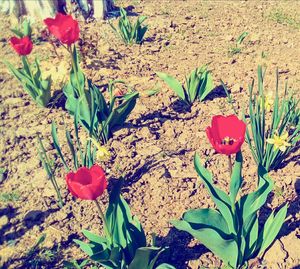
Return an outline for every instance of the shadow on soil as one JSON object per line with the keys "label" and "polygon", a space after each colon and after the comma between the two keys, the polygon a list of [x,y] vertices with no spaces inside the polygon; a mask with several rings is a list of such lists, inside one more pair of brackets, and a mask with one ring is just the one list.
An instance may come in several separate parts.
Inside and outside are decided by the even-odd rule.
{"label": "shadow on soil", "polygon": [[193,260],[199,259],[199,257],[209,251],[204,245],[198,244],[194,245],[193,247],[189,246],[190,243],[193,238],[192,236],[185,232],[179,231],[173,227],[172,227],[166,237],[157,237],[157,245],[165,247],[170,246],[168,251],[162,254],[159,261],[163,262],[167,262],[175,266],[176,268],[185,269],[189,268],[188,265],[188,261]]}
{"label": "shadow on soil", "polygon": [[[5,242],[11,242],[15,241],[24,235],[28,230],[32,229],[35,225],[39,225],[44,222],[47,217],[51,214],[60,209],[49,209],[45,211],[35,210],[29,211],[25,216],[23,220],[19,220],[15,222],[11,223],[10,221],[18,215],[17,209],[10,206],[0,210],[0,216],[6,215],[9,221],[1,227],[0,232],[0,246]],[[7,232],[10,231],[12,232]]]}
{"label": "shadow on soil", "polygon": [[[291,156],[292,155],[294,153],[298,152],[300,149],[300,142],[298,142],[293,148],[290,152],[287,159],[286,157],[285,161],[284,159],[282,162],[279,166],[278,169],[281,169],[287,166],[290,162],[294,162],[295,163],[294,166],[299,166],[300,164],[300,154],[298,154],[294,156]],[[291,157],[290,156],[289,158],[290,155]]]}

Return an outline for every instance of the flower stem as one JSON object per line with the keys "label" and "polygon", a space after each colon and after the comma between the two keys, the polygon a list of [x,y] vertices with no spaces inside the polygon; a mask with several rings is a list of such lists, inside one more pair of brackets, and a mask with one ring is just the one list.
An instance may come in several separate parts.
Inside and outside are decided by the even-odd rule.
{"label": "flower stem", "polygon": [[228,155],[228,163],[230,178],[232,174],[232,168],[231,155]]}
{"label": "flower stem", "polygon": [[113,238],[110,232],[109,231],[105,216],[104,215],[100,206],[100,205],[97,200],[94,200],[95,203],[98,210],[98,214],[99,213],[101,220],[102,218],[105,234],[107,236],[111,243],[113,242]]}
{"label": "flower stem", "polygon": [[[72,67],[75,74],[75,76],[77,84],[78,90],[78,95],[81,97],[84,93],[85,95],[84,90],[82,91],[79,80],[77,67],[75,61],[74,57],[73,59],[73,54],[71,46],[68,46],[68,50],[70,54],[71,58]],[[74,50],[76,49],[74,44]]]}

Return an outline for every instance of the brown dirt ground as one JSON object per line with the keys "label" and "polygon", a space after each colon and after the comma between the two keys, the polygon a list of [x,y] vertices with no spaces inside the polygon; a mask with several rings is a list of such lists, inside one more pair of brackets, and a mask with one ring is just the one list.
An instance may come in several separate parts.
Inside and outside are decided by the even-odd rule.
{"label": "brown dirt ground", "polygon": [[[267,67],[266,84],[269,91],[274,89],[276,67],[280,70],[281,86],[286,78],[299,97],[300,68],[299,51],[300,8],[296,1],[272,2],[240,1],[179,1],[137,0],[133,1],[116,1],[119,6],[134,6],[133,12],[148,16],[149,31],[146,42],[141,46],[126,47],[115,36],[108,24],[101,22],[81,24],[81,35],[90,46],[85,55],[83,67],[88,77],[98,84],[106,83],[110,79],[123,79],[142,93],[156,86],[162,90],[157,95],[140,99],[126,126],[115,134],[109,144],[113,157],[106,165],[108,179],[115,178],[124,173],[126,177],[124,195],[131,207],[133,213],[138,216],[148,236],[155,232],[158,236],[158,244],[165,246],[170,245],[170,253],[162,257],[164,261],[176,265],[178,269],[221,266],[221,262],[203,246],[185,233],[177,231],[169,224],[169,220],[180,218],[185,211],[192,208],[212,206],[212,202],[202,184],[198,181],[192,160],[196,151],[205,159],[209,160],[209,169],[213,170],[217,182],[225,190],[228,186],[225,157],[214,153],[206,138],[205,127],[210,124],[211,117],[216,114],[233,113],[219,85],[221,78],[230,88],[240,112],[247,103],[248,94],[247,85],[256,75],[257,64],[262,64]],[[59,127],[61,143],[66,147],[66,143],[62,135],[64,121],[72,129],[72,119],[63,108],[39,109],[24,92],[22,88],[8,72],[4,65],[0,62],[1,142],[1,167],[7,169],[7,174],[0,184],[0,194],[15,193],[20,197],[15,202],[0,201],[0,267],[7,268],[30,268],[25,256],[41,234],[48,234],[44,247],[51,249],[54,254],[49,263],[36,268],[62,268],[62,260],[85,258],[83,254],[71,240],[78,237],[83,238],[80,231],[86,229],[100,232],[99,220],[92,203],[75,200],[66,189],[63,167],[59,167],[57,179],[67,204],[60,211],[56,206],[54,193],[38,158],[35,146],[35,133],[40,132],[49,142],[51,121],[56,121]],[[265,210],[274,208],[286,201],[290,201],[289,218],[275,243],[266,254],[260,268],[300,268],[299,221],[299,183],[300,175],[298,150],[289,159],[282,168],[270,173],[276,185],[276,189]],[[176,96],[155,76],[155,71],[167,72],[183,80],[186,73],[208,62],[214,78],[216,90],[206,102],[195,104],[190,112],[183,111],[178,104]],[[43,66],[48,69],[67,58],[63,49],[58,47],[59,60],[48,43],[42,42],[34,48],[33,55],[39,55]],[[10,21],[2,16],[0,20],[1,44],[0,58],[18,64],[19,60],[8,44]],[[255,164],[246,143],[243,147],[245,187],[244,192],[254,189],[256,176]],[[244,30],[250,33],[242,45],[242,52],[230,57],[227,50],[234,45],[234,41]],[[46,147],[55,158],[53,147],[48,143]],[[54,91],[60,91],[60,86],[56,84]],[[107,204],[107,197],[103,197],[103,205]]]}

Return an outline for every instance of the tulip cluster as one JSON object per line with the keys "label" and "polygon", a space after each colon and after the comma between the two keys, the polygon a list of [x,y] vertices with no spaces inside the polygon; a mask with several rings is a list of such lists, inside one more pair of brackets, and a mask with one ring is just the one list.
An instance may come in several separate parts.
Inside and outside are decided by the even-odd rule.
{"label": "tulip cluster", "polygon": [[[238,269],[248,265],[248,260],[262,255],[275,239],[283,224],[287,213],[287,205],[282,206],[275,215],[273,211],[262,228],[259,227],[260,211],[273,187],[273,183],[267,172],[280,164],[300,138],[300,113],[297,109],[298,102],[291,97],[285,98],[280,104],[277,84],[275,100],[263,93],[263,72],[259,67],[259,96],[253,96],[253,83],[250,89],[249,109],[251,133],[247,128],[246,116],[241,120],[235,115],[224,116],[220,115],[213,116],[211,125],[205,129],[208,140],[216,152],[227,157],[230,179],[230,186],[228,194],[214,184],[213,176],[201,163],[199,155],[195,153],[194,162],[195,169],[216,205],[216,209],[209,208],[188,210],[180,220],[171,221],[177,229],[188,232],[223,260],[226,265]],[[75,239],[81,249],[96,263],[109,269],[154,269],[158,258],[167,248],[147,244],[146,237],[141,224],[136,217],[132,215],[128,204],[121,194],[123,178],[114,183],[108,182],[104,168],[98,163],[110,160],[110,152],[103,146],[113,135],[113,130],[124,123],[136,104],[139,93],[132,90],[121,80],[110,81],[107,88],[108,102],[102,91],[86,77],[80,67],[77,50],[75,44],[79,39],[80,31],[78,22],[68,15],[58,13],[55,18],[48,18],[43,21],[50,32],[69,53],[71,61],[70,79],[63,88],[63,92],[66,97],[66,108],[74,118],[74,136],[66,129],[66,141],[71,155],[67,157],[59,143],[56,124],[52,122],[51,131],[53,145],[66,171],[66,184],[71,194],[77,199],[93,201],[103,225],[103,234],[99,235],[86,230],[82,231],[89,243]],[[50,99],[50,78],[42,79],[38,60],[36,58],[34,67],[29,64],[27,57],[33,48],[30,25],[25,22],[22,32],[17,29],[13,31],[17,36],[10,39],[11,46],[22,59],[23,69],[16,69],[7,62],[7,66],[23,85],[25,89],[39,105],[46,106]],[[212,77],[206,66],[193,71],[186,80],[186,84],[182,86],[176,79],[164,73],[157,74],[169,85],[187,105],[191,106],[196,99],[203,101],[213,89]],[[244,195],[240,194],[243,181],[242,172],[243,159],[242,148],[245,140],[249,145],[258,167],[257,191]],[[129,23],[125,10],[121,9],[121,17],[119,25],[121,38],[128,43],[141,43],[147,28],[140,25],[146,18],[140,17],[134,27]],[[38,151],[41,161],[56,192],[59,206],[63,207],[63,199],[56,181],[54,165],[47,154],[39,136],[39,147]],[[106,195],[106,189],[111,189],[107,208],[104,212],[99,197]],[[89,132],[86,141],[79,138],[79,124]],[[272,110],[272,121],[268,129],[265,117]],[[171,265],[162,263],[156,269],[175,269]],[[113,184],[112,188],[108,188],[108,184]],[[234,165],[231,157],[235,157]],[[70,159],[74,162],[71,166]]]}
{"label": "tulip cluster", "polygon": [[[136,101],[139,96],[138,92],[131,91],[121,95],[113,95],[115,85],[120,83],[125,84],[124,82],[118,80],[110,82],[108,87],[109,97],[110,95],[109,102],[106,102],[104,96],[98,87],[86,78],[80,67],[75,43],[79,38],[79,29],[78,22],[69,15],[65,15],[58,13],[54,19],[50,18],[45,19],[44,22],[47,26],[50,33],[54,35],[63,45],[66,45],[71,58],[72,67],[70,73],[70,79],[63,89],[63,91],[67,99],[66,104],[66,108],[72,115],[76,116],[79,121],[87,130],[95,140],[100,141],[104,144],[112,137],[113,130],[117,125],[120,126],[124,123],[128,116],[135,107]],[[118,100],[119,105],[116,107],[116,100]]]}

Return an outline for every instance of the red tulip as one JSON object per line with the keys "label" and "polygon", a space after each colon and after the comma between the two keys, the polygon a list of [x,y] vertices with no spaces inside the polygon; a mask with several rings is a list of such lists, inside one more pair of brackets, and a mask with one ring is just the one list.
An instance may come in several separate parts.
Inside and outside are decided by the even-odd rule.
{"label": "red tulip", "polygon": [[13,37],[10,39],[10,43],[14,50],[20,55],[25,56],[31,53],[33,46],[32,42],[28,36],[26,36],[22,38]]}
{"label": "red tulip", "polygon": [[90,168],[84,167],[79,168],[76,172],[69,172],[66,177],[67,184],[70,191],[75,197],[85,200],[96,200],[99,196],[103,194],[104,191],[107,187],[107,183],[105,175],[103,170],[99,165],[94,165]]}
{"label": "red tulip", "polygon": [[70,45],[76,42],[79,38],[79,26],[77,21],[73,19],[71,15],[66,15],[59,13],[57,13],[55,18],[54,19],[50,18],[45,19],[44,22],[48,28],[49,31],[58,39],[64,44]]}
{"label": "red tulip", "polygon": [[212,126],[206,128],[206,133],[210,142],[215,150],[219,153],[230,155],[236,153],[240,150],[245,138],[246,124],[242,121],[238,119],[235,115],[231,115],[226,117],[219,115],[212,118]]}

